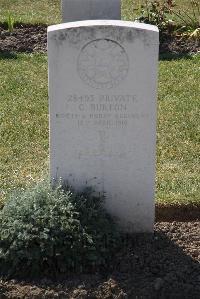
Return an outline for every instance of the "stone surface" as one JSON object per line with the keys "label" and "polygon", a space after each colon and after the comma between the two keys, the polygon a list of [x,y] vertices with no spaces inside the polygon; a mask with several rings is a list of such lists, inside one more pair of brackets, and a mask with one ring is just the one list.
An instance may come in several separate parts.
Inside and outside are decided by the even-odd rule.
{"label": "stone surface", "polygon": [[51,178],[55,180],[62,178],[78,190],[86,186],[93,186],[97,192],[105,194],[107,210],[118,219],[125,230],[139,232],[153,232],[154,219],[155,156],[156,152],[156,105],[157,71],[159,36],[157,27],[149,25],[120,21],[105,21],[86,21],[50,26],[48,30],[49,87],[50,113],[50,168]]}
{"label": "stone surface", "polygon": [[61,4],[62,16],[63,22],[69,22],[85,20],[106,19],[116,19],[120,20],[121,18],[121,0],[66,0],[62,0]]}

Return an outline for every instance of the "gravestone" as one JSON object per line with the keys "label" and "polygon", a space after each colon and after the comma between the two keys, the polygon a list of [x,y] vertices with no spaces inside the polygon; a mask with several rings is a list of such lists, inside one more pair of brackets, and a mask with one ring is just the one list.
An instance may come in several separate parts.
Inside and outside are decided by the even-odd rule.
{"label": "gravestone", "polygon": [[78,191],[86,186],[91,186],[98,192],[105,195],[107,209],[118,220],[125,231],[132,232],[153,232],[154,216],[155,163],[156,150],[156,106],[157,72],[159,35],[157,27],[150,25],[121,21],[83,21],[50,26],[48,30],[49,87],[50,113],[50,171],[52,181],[61,178],[66,181]]}
{"label": "gravestone", "polygon": [[70,22],[84,20],[106,19],[116,19],[120,20],[121,18],[121,0],[62,0],[61,4],[62,16],[63,23],[66,22]]}

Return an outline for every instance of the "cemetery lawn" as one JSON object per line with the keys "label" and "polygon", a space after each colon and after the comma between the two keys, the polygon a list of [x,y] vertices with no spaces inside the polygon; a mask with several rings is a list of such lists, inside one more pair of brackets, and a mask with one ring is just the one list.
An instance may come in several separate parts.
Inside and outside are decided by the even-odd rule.
{"label": "cemetery lawn", "polygon": [[[0,149],[0,202],[4,201],[9,193],[17,188],[25,188],[36,182],[48,173],[48,102],[47,79],[47,56],[43,54],[20,54],[6,56],[0,53],[0,134],[1,138]],[[180,205],[189,204],[200,205],[200,195],[199,162],[200,142],[199,138],[200,126],[199,120],[200,102],[200,81],[199,77],[200,61],[200,55],[174,60],[166,60],[160,61],[158,116],[157,173],[157,203],[164,204],[176,204]]]}
{"label": "cemetery lawn", "polygon": [[30,23],[32,24],[36,23],[53,24],[60,23],[61,19],[60,12],[60,0],[25,0],[27,1],[21,0],[0,0],[0,15],[1,17],[0,22],[5,22],[8,18],[8,14],[10,13],[16,22]]}
{"label": "cemetery lawn", "polygon": [[[13,17],[16,22],[30,23],[32,24],[36,23],[53,24],[60,23],[61,19],[60,10],[60,0],[25,0],[27,1],[21,0],[0,0],[0,22],[4,22],[7,21],[9,12]],[[140,7],[139,3],[145,3],[146,0],[135,0],[137,1],[129,0],[122,0],[122,18],[125,20],[134,20],[138,12],[138,8]],[[177,7],[188,11],[192,16],[193,14],[192,9],[190,4],[190,0],[176,0]]]}
{"label": "cemetery lawn", "polygon": [[157,152],[157,201],[161,203],[175,203],[182,204],[193,203],[200,204],[200,124],[199,120],[200,106],[200,79],[199,75],[200,65],[200,54],[189,58],[160,62],[159,90],[158,107],[158,124],[157,135],[158,139]]}
{"label": "cemetery lawn", "polygon": [[48,169],[47,163],[48,157],[48,105],[47,100],[48,96],[47,89],[47,57],[44,55],[23,55],[11,56],[6,58],[0,54],[0,96],[1,100],[0,105],[0,134],[1,138],[0,147],[0,184],[1,196],[4,197],[6,193],[12,191],[13,189],[28,186],[39,178],[45,169]]}

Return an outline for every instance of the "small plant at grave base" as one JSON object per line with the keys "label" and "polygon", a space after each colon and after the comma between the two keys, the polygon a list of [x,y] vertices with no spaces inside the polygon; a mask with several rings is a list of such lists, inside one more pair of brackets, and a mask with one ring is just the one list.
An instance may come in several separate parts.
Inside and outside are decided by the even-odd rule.
{"label": "small plant at grave base", "polygon": [[144,5],[140,5],[140,11],[141,15],[136,19],[140,22],[142,22],[147,23],[158,26],[158,27],[161,31],[167,29],[169,32],[173,30],[174,24],[174,23],[171,18],[172,18],[172,10],[175,5],[174,1],[172,0],[166,0],[162,3],[161,1],[157,0],[146,0]]}
{"label": "small plant at grave base", "polygon": [[7,21],[8,29],[9,33],[12,33],[14,31],[14,27],[15,21],[10,12],[8,15]]}
{"label": "small plant at grave base", "polygon": [[119,234],[113,221],[103,208],[103,198],[95,197],[92,191],[88,189],[81,194],[77,194],[68,190],[64,191],[60,185],[53,190],[49,183],[43,182],[29,190],[12,195],[0,212],[0,275],[23,277],[28,274],[33,277],[53,275],[53,276],[70,272],[84,272],[93,271],[106,266],[113,255],[119,244]]}

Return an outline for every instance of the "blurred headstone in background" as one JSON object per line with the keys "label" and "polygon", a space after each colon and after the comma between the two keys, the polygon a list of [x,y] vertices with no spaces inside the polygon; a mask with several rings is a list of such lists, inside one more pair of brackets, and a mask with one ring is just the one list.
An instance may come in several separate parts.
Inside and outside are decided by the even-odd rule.
{"label": "blurred headstone in background", "polygon": [[62,19],[63,23],[84,20],[97,20],[105,19],[116,20],[114,19],[120,20],[121,18],[121,0],[62,0]]}

